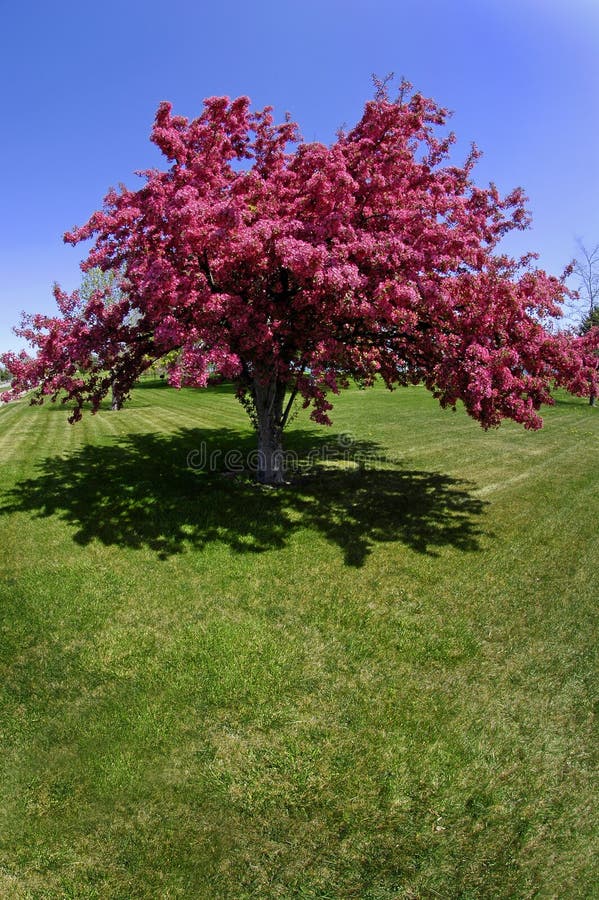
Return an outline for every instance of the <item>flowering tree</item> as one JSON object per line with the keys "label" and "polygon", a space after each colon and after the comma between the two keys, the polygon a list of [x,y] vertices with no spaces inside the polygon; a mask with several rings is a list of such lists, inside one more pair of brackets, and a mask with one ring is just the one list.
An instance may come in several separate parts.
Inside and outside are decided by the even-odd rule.
{"label": "flowering tree", "polygon": [[37,348],[36,356],[7,357],[15,392],[37,386],[34,403],[47,396],[75,401],[72,419],[79,419],[85,401],[95,410],[112,385],[124,396],[142,371],[167,352],[179,351],[168,375],[172,384],[204,385],[213,366],[232,379],[258,430],[259,480],[275,484],[283,481],[282,434],[295,398],[301,398],[316,422],[329,423],[330,398],[352,378],[367,386],[379,377],[389,386],[423,382],[446,408],[460,402],[486,428],[508,417],[530,428],[540,427],[539,407],[551,401],[550,388],[556,382],[584,394],[596,383],[595,331],[582,338],[551,334],[542,323],[556,314],[567,291],[563,281],[532,267],[532,256],[516,261],[498,253],[498,242],[509,231],[529,224],[521,189],[502,198],[495,186],[477,187],[471,177],[479,153],[474,148],[462,167],[449,163],[453,135],[437,136],[448,112],[403,84],[396,98],[381,83],[354,129],[340,132],[331,146],[302,142],[294,122],[274,123],[270,108],[252,113],[248,98],[210,97],[195,121],[172,115],[169,103],[159,105],[151,137],[170,163],[166,171],[148,170],[140,190],[111,190],[87,224],[64,235],[69,243],[96,239],[82,269],[119,273],[121,293],[109,304],[101,287],[86,298],[54,289],[60,315],[27,317],[19,332]]}

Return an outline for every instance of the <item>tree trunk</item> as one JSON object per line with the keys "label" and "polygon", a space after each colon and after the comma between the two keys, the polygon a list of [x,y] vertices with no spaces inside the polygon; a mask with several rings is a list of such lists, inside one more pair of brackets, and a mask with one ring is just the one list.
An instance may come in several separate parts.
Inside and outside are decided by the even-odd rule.
{"label": "tree trunk", "polygon": [[280,485],[285,483],[284,460],[282,445],[283,417],[283,404],[285,396],[286,384],[276,379],[266,384],[254,383],[254,395],[258,428],[258,455],[257,478],[258,482],[271,485]]}
{"label": "tree trunk", "polygon": [[123,404],[122,397],[120,393],[113,382],[111,389],[111,408],[113,411],[122,409]]}
{"label": "tree trunk", "polygon": [[596,405],[596,397],[594,393],[591,393],[589,397],[589,405],[593,407]]}

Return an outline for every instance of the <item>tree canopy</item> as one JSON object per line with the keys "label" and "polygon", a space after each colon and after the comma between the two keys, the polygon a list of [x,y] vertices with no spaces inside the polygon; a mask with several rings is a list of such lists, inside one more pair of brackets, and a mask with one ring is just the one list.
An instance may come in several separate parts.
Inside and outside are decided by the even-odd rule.
{"label": "tree canopy", "polygon": [[169,162],[165,170],[146,170],[142,188],[111,190],[88,223],[65,234],[66,242],[95,241],[81,268],[115,273],[119,286],[107,304],[103,286],[85,296],[55,288],[58,316],[26,316],[18,333],[30,341],[37,353],[5,356],[16,392],[35,387],[34,403],[48,397],[74,401],[73,420],[88,401],[94,411],[111,387],[124,397],[140,373],[163,355],[178,351],[168,373],[171,384],[204,386],[213,367],[236,383],[238,394],[258,426],[262,481],[281,482],[281,433],[297,396],[317,422],[328,423],[332,397],[353,378],[367,386],[380,377],[389,386],[423,382],[446,408],[463,402],[469,414],[487,428],[508,417],[530,428],[540,427],[539,406],[551,402],[551,388],[557,383],[584,395],[597,388],[596,329],[581,337],[554,333],[544,323],[558,315],[567,292],[564,281],[534,267],[534,256],[513,259],[500,252],[499,243],[510,230],[526,228],[530,220],[520,188],[502,197],[495,186],[477,187],[472,176],[479,153],[474,147],[462,166],[451,162],[452,134],[444,133],[448,112],[403,82],[396,97],[380,82],[356,126],[339,132],[334,143],[304,142],[290,118],[276,125],[270,107],[253,113],[248,97],[205,99],[202,114],[192,120],[173,114],[169,103],[159,105],[151,137]]}

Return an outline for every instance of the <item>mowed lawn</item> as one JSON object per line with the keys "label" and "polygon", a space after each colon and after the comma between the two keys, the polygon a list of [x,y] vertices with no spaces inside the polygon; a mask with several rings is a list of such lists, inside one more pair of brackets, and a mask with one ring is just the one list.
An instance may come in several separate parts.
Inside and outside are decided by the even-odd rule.
{"label": "mowed lawn", "polygon": [[0,766],[0,897],[12,898],[365,898],[582,898],[597,896],[595,721],[599,524],[599,411],[562,393],[537,434],[508,423],[487,434],[461,411],[442,411],[424,389],[349,391],[337,400],[332,429],[316,427],[302,411],[290,429],[286,445],[304,461],[287,489],[265,489],[222,469],[224,452],[250,453],[255,439],[229,387],[178,391],[147,382],[120,413],[105,409],[71,427],[63,407],[29,407],[24,401],[0,408]]}

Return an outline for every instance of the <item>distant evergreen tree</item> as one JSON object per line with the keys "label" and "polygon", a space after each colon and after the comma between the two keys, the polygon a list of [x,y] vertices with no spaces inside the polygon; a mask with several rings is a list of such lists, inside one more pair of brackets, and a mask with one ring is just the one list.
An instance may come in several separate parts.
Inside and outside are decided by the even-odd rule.
{"label": "distant evergreen tree", "polygon": [[584,318],[577,332],[581,335],[588,333],[592,327],[599,327],[599,306],[597,306]]}

